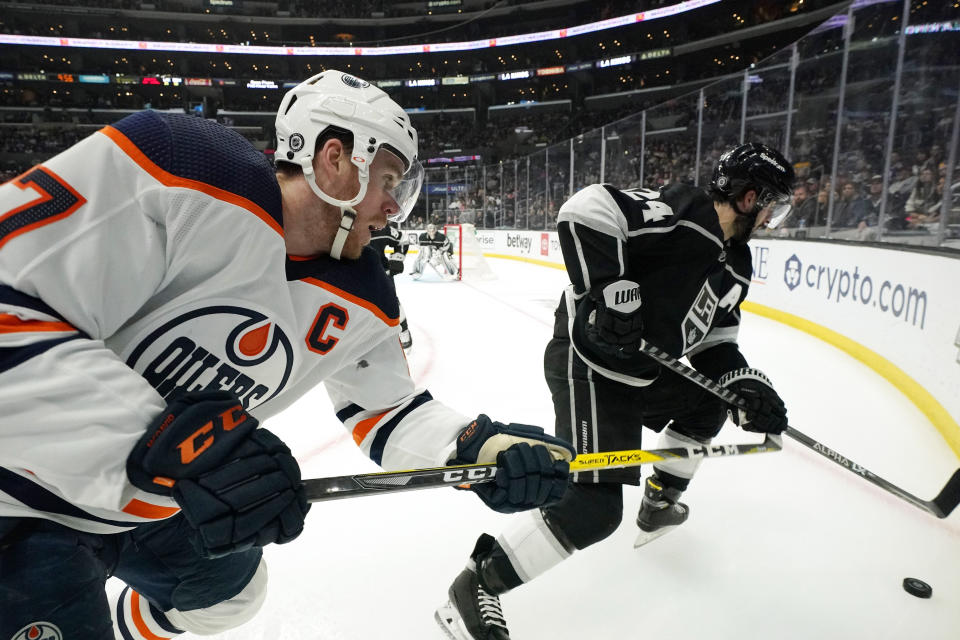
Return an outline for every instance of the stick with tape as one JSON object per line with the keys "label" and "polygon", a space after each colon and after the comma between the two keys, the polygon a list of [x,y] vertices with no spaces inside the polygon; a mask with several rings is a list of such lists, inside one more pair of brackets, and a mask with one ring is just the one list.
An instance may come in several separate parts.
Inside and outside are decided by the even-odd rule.
{"label": "stick with tape", "polygon": [[[939,518],[945,518],[960,504],[960,469],[954,472],[941,491],[932,500],[925,500],[913,495],[870,471],[864,467],[795,429],[788,426],[784,433],[793,439],[823,456],[875,485],[917,507]],[[744,401],[729,390],[680,362],[664,351],[644,341],[641,345],[640,350],[664,366],[686,378],[729,403],[741,407],[745,406]]]}
{"label": "stick with tape", "polygon": [[[385,472],[310,479],[304,481],[308,502],[315,502],[360,496],[448,486],[459,486],[492,481],[497,473],[497,465],[473,464],[390,472]],[[780,436],[769,435],[759,444],[704,445],[648,450],[625,450],[578,455],[570,464],[570,472],[630,467],[659,462],[668,462],[696,458],[710,458],[735,456],[778,451],[783,447]]]}

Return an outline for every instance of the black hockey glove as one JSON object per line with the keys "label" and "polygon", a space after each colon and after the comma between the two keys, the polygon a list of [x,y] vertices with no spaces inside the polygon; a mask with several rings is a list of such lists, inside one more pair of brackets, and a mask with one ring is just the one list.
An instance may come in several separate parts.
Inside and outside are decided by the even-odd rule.
{"label": "black hockey glove", "polygon": [[206,391],[186,394],[174,401],[153,421],[127,458],[127,474],[132,484],[145,491],[173,497],[198,535],[193,542],[205,557],[216,557],[271,543],[286,543],[297,537],[303,529],[305,516],[309,509],[298,465],[287,446],[273,433],[265,429],[257,429],[258,421],[244,411],[237,398],[227,391]]}
{"label": "black hockey glove", "polygon": [[388,275],[394,276],[392,275],[402,274],[404,269],[404,255],[400,253],[396,252],[391,254],[388,260]]}
{"label": "black hockey glove", "polygon": [[584,310],[588,315],[583,319],[586,338],[599,350],[608,355],[623,359],[631,358],[638,352],[643,332],[643,324],[640,312],[641,302],[638,283],[628,280],[617,280],[602,287],[592,289],[588,294],[589,299],[580,304],[589,306]]}
{"label": "black hockey glove", "polygon": [[746,402],[747,407],[741,407],[731,404],[728,409],[728,413],[735,424],[748,431],[776,434],[781,434],[788,425],[785,406],[783,401],[772,387],[771,381],[760,370],[749,368],[742,368],[729,372],[720,378],[719,383],[736,394]]}
{"label": "black hockey glove", "polygon": [[447,464],[497,464],[498,468],[494,481],[472,485],[471,489],[493,510],[503,513],[513,513],[547,505],[559,500],[566,490],[569,474],[569,462],[575,455],[574,448],[565,441],[545,434],[542,428],[521,424],[492,422],[486,415],[482,414],[463,430],[457,440],[457,455]]}

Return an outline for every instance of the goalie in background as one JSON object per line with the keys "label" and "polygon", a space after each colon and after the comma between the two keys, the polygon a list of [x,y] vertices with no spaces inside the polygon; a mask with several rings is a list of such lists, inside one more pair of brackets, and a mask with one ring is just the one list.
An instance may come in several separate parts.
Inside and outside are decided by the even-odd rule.
{"label": "goalie in background", "polygon": [[453,258],[453,249],[452,244],[445,234],[437,231],[437,226],[431,223],[427,225],[426,232],[419,236],[419,253],[412,271],[413,279],[418,279],[422,276],[425,265],[430,264],[442,276],[456,277],[458,273],[458,268]]}
{"label": "goalie in background", "polygon": [[[409,248],[409,242],[399,228],[396,222],[390,221],[387,226],[371,233],[370,245],[380,257],[383,268],[392,281],[395,275],[403,273],[405,257]],[[398,299],[401,331],[400,336],[401,347],[405,350],[412,348],[412,340],[404,308]],[[391,249],[392,253],[386,254],[387,248]]]}
{"label": "goalie in background", "polygon": [[[557,219],[558,235],[570,283],[558,306],[553,334],[544,354],[544,374],[554,402],[557,437],[576,443],[578,453],[640,449],[644,426],[662,434],[658,448],[707,445],[729,417],[744,430],[778,434],[787,427],[786,408],[764,373],[749,367],[737,344],[741,305],[752,279],[752,258],[747,242],[755,228],[779,226],[790,212],[795,170],[778,151],[755,142],[728,150],[720,158],[708,189],[673,182],[659,190],[621,189],[598,183],[578,191],[561,207]],[[570,556],[612,535],[623,519],[623,485],[639,485],[641,471],[639,467],[575,473],[563,500],[512,519],[496,538],[482,533],[467,564],[448,590],[449,602],[436,611],[436,620],[453,640],[510,640],[498,596],[541,575]],[[645,483],[642,504],[636,519],[639,530],[636,548],[685,522],[690,509],[679,501],[702,459],[657,464]],[[645,339],[676,358],[687,356],[693,367],[747,401],[745,410],[723,402],[685,377],[661,367],[639,349]]]}

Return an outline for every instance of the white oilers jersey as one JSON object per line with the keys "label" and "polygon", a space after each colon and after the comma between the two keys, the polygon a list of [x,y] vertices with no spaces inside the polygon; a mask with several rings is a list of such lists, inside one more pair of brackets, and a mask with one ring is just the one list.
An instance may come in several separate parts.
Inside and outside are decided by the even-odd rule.
{"label": "white oilers jersey", "polygon": [[392,284],[369,248],[358,261],[292,260],[285,255],[280,190],[270,164],[239,135],[203,119],[144,111],[120,121],[0,187],[0,516],[44,517],[89,532],[115,532],[177,513],[174,501],[139,491],[126,480],[126,457],[151,420],[179,393],[208,389],[228,389],[262,422],[324,381],[340,417],[360,447],[378,463],[393,469],[442,464],[445,452],[468,420],[414,387],[398,337],[398,305]]}
{"label": "white oilers jersey", "polygon": [[593,184],[574,194],[559,210],[558,231],[566,266],[577,299],[591,289],[621,279],[637,282],[645,339],[676,357],[689,356],[694,367],[715,378],[726,372],[746,364],[737,346],[741,302],[746,298],[752,274],[751,256],[747,244],[726,242],[711,199],[702,188],[676,183],[657,191],[642,189],[620,190],[608,185]]}

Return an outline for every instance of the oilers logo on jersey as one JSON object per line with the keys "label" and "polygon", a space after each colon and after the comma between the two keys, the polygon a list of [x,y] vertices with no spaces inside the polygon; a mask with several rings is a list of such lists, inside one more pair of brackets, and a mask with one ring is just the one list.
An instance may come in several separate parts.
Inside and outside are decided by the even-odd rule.
{"label": "oilers logo on jersey", "polygon": [[63,634],[56,625],[48,622],[34,622],[26,626],[14,635],[10,640],[63,640]]}
{"label": "oilers logo on jersey", "polygon": [[269,317],[261,313],[237,306],[211,306],[183,312],[157,326],[143,338],[133,341],[134,348],[126,359],[127,365],[139,372],[168,401],[187,391],[222,389],[230,391],[239,398],[245,409],[250,409],[270,399],[285,387],[293,368],[293,349],[287,334]]}

